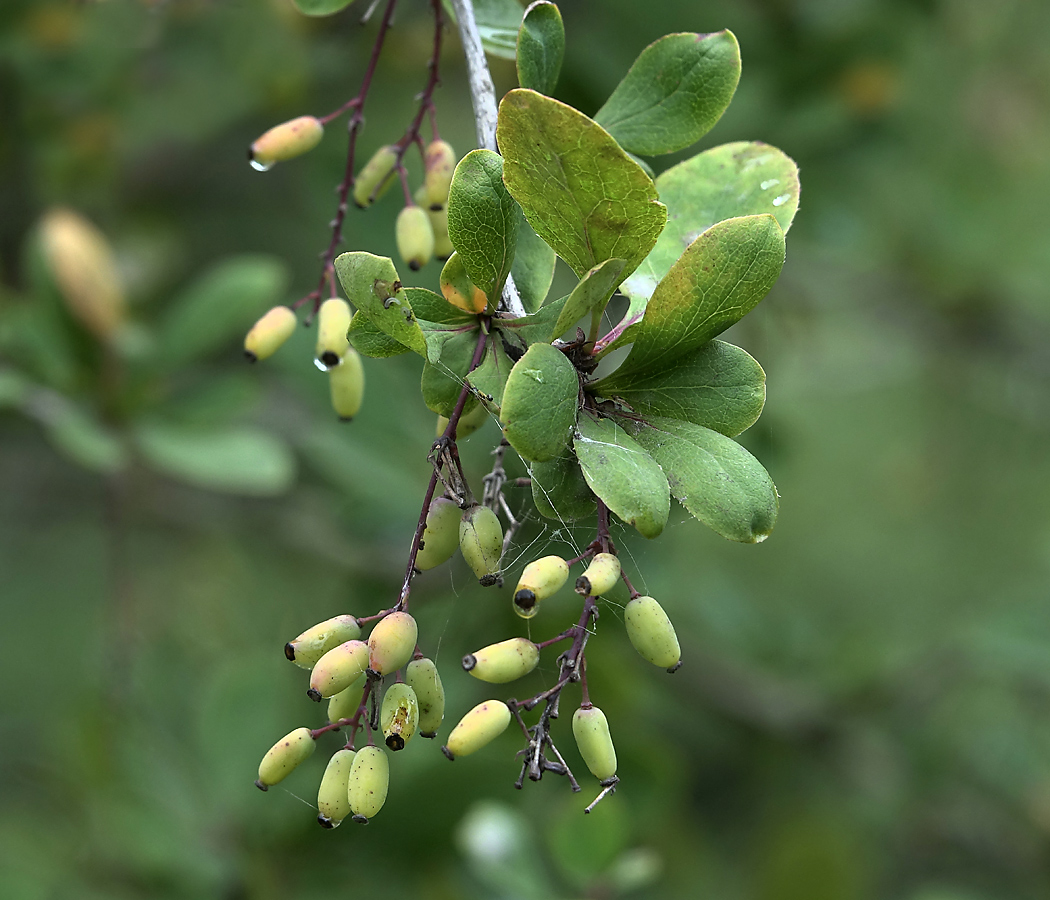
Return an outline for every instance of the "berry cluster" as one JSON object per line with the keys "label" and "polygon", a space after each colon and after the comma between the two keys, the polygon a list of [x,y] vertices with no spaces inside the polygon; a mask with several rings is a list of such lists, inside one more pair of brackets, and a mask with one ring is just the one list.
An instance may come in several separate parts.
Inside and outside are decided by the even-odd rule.
{"label": "berry cluster", "polygon": [[[263,790],[279,782],[314,752],[315,742],[324,733],[346,728],[350,736],[329,762],[318,790],[319,824],[332,829],[347,817],[364,824],[382,809],[389,785],[389,760],[375,738],[380,733],[389,752],[401,751],[417,732],[428,739],[436,737],[444,716],[444,689],[435,663],[418,650],[416,621],[405,611],[385,611],[365,620],[342,614],[313,626],[285,645],[286,658],[310,671],[308,696],[315,701],[328,700],[326,725],[316,729],[298,728],[277,742],[261,760],[256,784]],[[555,686],[525,701],[488,699],[467,712],[449,734],[441,751],[451,760],[471,754],[498,737],[516,718],[528,742],[518,788],[527,774],[536,781],[548,770],[568,777],[575,791],[580,788],[549,734],[549,720],[557,717],[560,692],[569,682],[582,682],[582,703],[573,715],[572,729],[581,757],[602,788],[595,804],[618,784],[616,756],[606,715],[588,698],[584,654],[590,622],[598,618],[597,600],[624,576],[617,555],[592,549],[572,563],[590,560],[576,582],[576,592],[585,599],[581,623],[540,644],[517,636],[464,655],[461,667],[479,680],[491,684],[509,684],[537,669],[542,649],[571,638],[573,646],[558,658],[561,674]],[[499,583],[502,534],[498,519],[488,507],[475,505],[462,512],[450,498],[441,497],[432,502],[416,561],[428,569],[448,561],[458,546],[483,586]],[[624,618],[630,642],[646,660],[674,672],[681,664],[680,647],[673,627],[658,602],[633,590]],[[569,578],[570,562],[557,556],[547,556],[527,564],[513,593],[514,610],[525,619],[535,616],[541,602],[559,591]],[[545,702],[546,708],[538,723],[529,728],[521,715]],[[367,641],[361,640],[363,624],[375,621]],[[366,746],[356,749],[358,735],[363,727]]]}
{"label": "berry cluster", "polygon": [[[341,420],[349,421],[359,412],[364,392],[364,374],[360,355],[346,338],[352,313],[348,304],[338,296],[333,262],[340,240],[350,197],[359,209],[367,209],[398,180],[402,184],[405,204],[396,221],[395,236],[400,257],[415,272],[435,257],[446,261],[454,252],[448,233],[448,197],[457,159],[452,146],[438,135],[432,95],[439,82],[438,65],[445,17],[439,2],[431,3],[435,19],[434,46],[429,65],[429,78],[421,96],[418,112],[397,143],[381,146],[354,176],[354,162],[358,135],[363,123],[363,111],[375,66],[389,28],[395,4],[389,1],[379,29],[368,72],[358,95],[325,117],[299,116],[271,128],[253,142],[248,151],[249,162],[257,171],[267,171],[279,162],[288,161],[311,151],[322,141],[326,125],[350,110],[347,173],[338,189],[339,201],[329,246],[322,256],[322,271],[318,287],[290,306],[276,306],[263,315],[250,330],[244,341],[245,356],[252,362],[270,357],[295,331],[298,307],[309,306],[306,324],[318,317],[316,366],[329,374],[332,406]],[[423,154],[424,181],[414,193],[410,192],[404,158],[409,148],[415,146]],[[420,134],[423,118],[429,113],[433,138],[425,147]]]}

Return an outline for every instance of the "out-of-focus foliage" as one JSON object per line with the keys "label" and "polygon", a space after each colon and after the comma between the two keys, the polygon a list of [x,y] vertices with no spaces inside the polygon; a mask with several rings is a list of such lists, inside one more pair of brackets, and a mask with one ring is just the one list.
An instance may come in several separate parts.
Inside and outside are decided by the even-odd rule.
{"label": "out-of-focus foliage", "polygon": [[[6,644],[0,668],[0,880],[7,898],[304,898],[351,890],[380,877],[384,892],[429,897],[705,896],[762,900],[988,900],[1044,897],[1050,889],[1045,847],[1050,831],[1050,531],[1048,221],[1039,206],[1050,193],[1050,9],[1038,2],[783,0],[777,3],[565,2],[566,54],[555,95],[592,116],[646,44],[669,32],[733,30],[744,60],[739,90],[726,115],[696,148],[652,161],[659,172],[703,147],[762,137],[801,165],[803,190],[781,283],[731,337],[762,360],[770,383],[766,413],[741,439],[766,462],[783,495],[777,529],[760,547],[731,545],[682,514],[653,545],[619,533],[646,587],[676,622],[686,665],[671,679],[634,656],[610,603],[589,646],[592,692],[611,720],[624,785],[588,818],[560,780],[512,791],[514,737],[450,766],[430,743],[416,740],[394,761],[389,805],[370,827],[321,832],[309,807],[326,754],[265,796],[250,785],[259,757],[277,737],[319,715],[279,646],[310,624],[340,612],[373,613],[395,593],[426,476],[433,421],[419,397],[418,359],[367,360],[368,397],[351,426],[334,421],[306,328],[272,359],[248,369],[238,340],[259,311],[313,287],[345,149],[336,125],[312,154],[260,176],[243,159],[248,142],[276,122],[335,109],[357,90],[373,31],[356,25],[364,3],[329,18],[305,18],[286,0],[250,3],[8,0],[0,10],[0,613]],[[40,265],[32,234],[41,215],[61,205],[94,221],[113,247],[127,304],[126,329],[107,349],[65,309]],[[457,671],[459,657],[516,627],[507,596],[479,591],[460,562],[419,579],[413,609],[445,675],[451,719],[484,697],[484,688]],[[368,108],[362,153],[398,138],[424,82],[430,35],[423,4],[406,1]],[[438,100],[441,133],[463,154],[474,140],[455,37],[450,38]],[[346,247],[390,255],[397,204],[392,194],[366,213],[351,210]],[[530,627],[544,638],[576,616],[570,598],[551,598]],[[562,553],[589,525],[559,532],[532,522],[521,541]],[[463,446],[469,468],[482,473],[497,431],[488,424]],[[495,59],[498,89],[514,87],[514,64]],[[435,289],[440,264],[428,265],[413,282]],[[521,691],[553,679],[541,669]]]}

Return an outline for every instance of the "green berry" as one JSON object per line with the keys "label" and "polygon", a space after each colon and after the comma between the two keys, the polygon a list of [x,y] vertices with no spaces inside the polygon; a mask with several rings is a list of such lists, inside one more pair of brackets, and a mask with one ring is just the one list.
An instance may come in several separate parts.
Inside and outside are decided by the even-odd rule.
{"label": "green berry", "polygon": [[602,782],[615,777],[617,766],[616,756],[606,716],[600,709],[593,706],[581,706],[573,715],[572,727],[579,751],[591,773]]}
{"label": "green berry", "polygon": [[419,717],[418,724],[421,736],[429,738],[434,738],[442,722],[445,703],[444,691],[436,665],[432,660],[425,658],[413,659],[406,668],[405,675],[406,682],[415,692],[419,707]]}
{"label": "green berry", "polygon": [[286,306],[278,306],[268,310],[252,327],[244,339],[244,354],[252,362],[267,358],[277,351],[291,336],[297,324],[297,318],[293,310]]}
{"label": "green berry", "polygon": [[322,655],[341,643],[358,638],[360,634],[360,627],[356,619],[348,614],[334,617],[318,624],[305,631],[293,640],[287,643],[284,648],[286,657],[302,668],[312,668]]}
{"label": "green berry", "polygon": [[358,640],[350,640],[330,650],[320,658],[311,671],[308,695],[316,701],[332,697],[347,688],[358,679],[368,666],[369,658],[369,649],[367,644]]}
{"label": "green berry", "polygon": [[368,643],[368,667],[379,675],[387,675],[403,667],[410,661],[415,650],[417,639],[417,625],[412,616],[403,612],[395,612],[386,616],[375,625],[370,635]]}
{"label": "green berry", "polygon": [[514,610],[524,618],[530,618],[537,614],[541,602],[556,593],[564,584],[568,577],[569,568],[565,560],[558,556],[552,555],[531,562],[524,569],[516,587],[513,597]]}
{"label": "green berry", "polygon": [[508,683],[532,672],[539,663],[539,649],[536,644],[525,638],[517,637],[484,647],[475,653],[464,656],[462,662],[463,668],[473,676],[488,683]]}
{"label": "green berry", "polygon": [[576,592],[583,596],[600,596],[613,588],[620,578],[621,570],[620,562],[615,555],[607,553],[598,553],[593,558],[584,573],[576,581]]}
{"label": "green berry", "polygon": [[459,524],[462,513],[457,504],[448,498],[436,498],[431,502],[422,539],[422,545],[416,557],[415,567],[421,571],[429,570],[444,563],[453,555],[459,544]]}
{"label": "green berry", "polygon": [[503,547],[503,532],[497,516],[492,510],[484,506],[474,506],[464,512],[461,518],[459,533],[459,545],[464,558],[483,586],[489,586],[499,582],[500,563]]}
{"label": "green berry", "polygon": [[386,690],[381,709],[380,721],[386,744],[391,751],[402,750],[417,730],[419,718],[419,704],[414,690],[407,683],[394,683]]}
{"label": "green berry", "polygon": [[353,814],[353,821],[364,824],[380,811],[386,800],[389,784],[389,762],[384,750],[374,746],[366,746],[355,755],[348,779],[348,801]]}
{"label": "green berry", "polygon": [[254,168],[265,171],[277,162],[288,160],[312,150],[323,139],[324,127],[320,120],[312,116],[301,116],[271,128],[252,143],[249,150],[249,158]]}
{"label": "green berry", "polygon": [[454,728],[442,750],[449,759],[468,755],[480,749],[502,734],[510,722],[511,714],[506,704],[498,700],[488,700],[476,706],[466,714]]}
{"label": "green berry", "polygon": [[319,812],[318,821],[321,826],[327,828],[336,828],[351,812],[348,796],[349,777],[356,754],[354,750],[345,748],[336,752],[329,761],[319,787],[317,804]]}
{"label": "green berry", "polygon": [[624,621],[628,636],[633,646],[642,657],[653,664],[674,671],[681,663],[681,650],[673,625],[658,602],[650,596],[640,596],[629,601],[624,612]]}
{"label": "green berry", "polygon": [[268,787],[278,783],[290,774],[298,765],[311,756],[315,748],[315,743],[309,728],[301,727],[289,733],[268,750],[259,765],[257,785],[264,792]]}

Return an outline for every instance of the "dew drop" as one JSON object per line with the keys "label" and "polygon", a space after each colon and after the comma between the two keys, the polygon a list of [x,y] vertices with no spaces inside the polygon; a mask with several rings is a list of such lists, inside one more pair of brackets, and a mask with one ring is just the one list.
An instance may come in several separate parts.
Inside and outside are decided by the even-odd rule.
{"label": "dew drop", "polygon": [[314,358],[314,364],[316,368],[323,372],[329,371],[329,367],[319,358]]}
{"label": "dew drop", "polygon": [[767,190],[771,187],[778,185],[780,183],[779,179],[769,179],[761,182],[760,187],[763,190]]}
{"label": "dew drop", "polygon": [[777,197],[771,202],[774,207],[779,207],[791,199],[791,194],[785,194]]}
{"label": "dew drop", "polygon": [[249,159],[251,167],[258,171],[263,172],[267,171],[273,167],[274,163],[262,163],[255,159]]}

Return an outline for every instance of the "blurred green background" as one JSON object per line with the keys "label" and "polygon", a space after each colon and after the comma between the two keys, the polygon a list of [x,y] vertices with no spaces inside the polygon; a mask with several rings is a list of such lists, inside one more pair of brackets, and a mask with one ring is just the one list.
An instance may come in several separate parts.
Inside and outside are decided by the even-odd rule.
{"label": "blurred green background", "polygon": [[[260,754],[293,726],[323,721],[280,646],[308,625],[337,613],[371,614],[394,598],[425,482],[435,417],[421,404],[417,358],[367,361],[367,404],[351,426],[335,422],[305,328],[274,358],[249,370],[239,353],[241,335],[261,311],[313,287],[346,147],[337,124],[313,154],[261,176],[243,159],[245,146],[272,123],[334,109],[356,92],[376,27],[359,27],[362,4],[330,19],[305,19],[287,0],[7,1],[0,6],[0,672],[0,893],[10,900],[57,898],[306,898],[369,893],[427,898],[703,897],[724,900],[991,900],[1050,896],[1050,416],[1050,217],[1050,5],[1030,0],[672,0],[563,3],[569,48],[557,96],[593,114],[645,44],[668,32],[733,29],[742,44],[743,75],[734,104],[697,149],[737,139],[765,139],[799,161],[803,191],[784,274],[771,296],[730,335],[763,363],[769,380],[766,412],[743,440],[769,468],[783,496],[779,524],[762,546],[731,545],[681,513],[656,543],[617,532],[637,583],[661,600],[679,629],[686,665],[671,679],[633,655],[609,601],[590,647],[591,694],[610,716],[623,787],[585,819],[594,780],[577,796],[555,777],[514,792],[516,737],[510,732],[487,751],[451,766],[429,742],[416,741],[394,759],[389,803],[373,824],[321,832],[310,809],[326,752],[265,795],[251,786]],[[117,252],[133,319],[115,360],[64,311],[30,247],[34,224],[53,205],[74,207],[102,228]],[[487,690],[456,670],[462,653],[523,630],[503,592],[480,590],[458,560],[419,579],[413,596],[424,647],[442,666],[453,721]],[[400,136],[423,84],[431,31],[421,0],[405,0],[366,111],[363,153]],[[442,133],[463,153],[474,143],[458,40],[450,34],[437,101]],[[346,247],[393,254],[394,193],[366,214],[350,210]],[[530,524],[519,549],[528,559],[589,537]],[[469,472],[481,477],[498,433],[491,423],[464,444]],[[576,613],[565,595],[532,624],[537,639],[554,634]],[[519,691],[537,690],[554,678],[553,657]],[[513,87],[513,65],[492,61],[499,91]],[[435,263],[411,280],[434,288]],[[564,747],[585,775],[563,721]]]}

